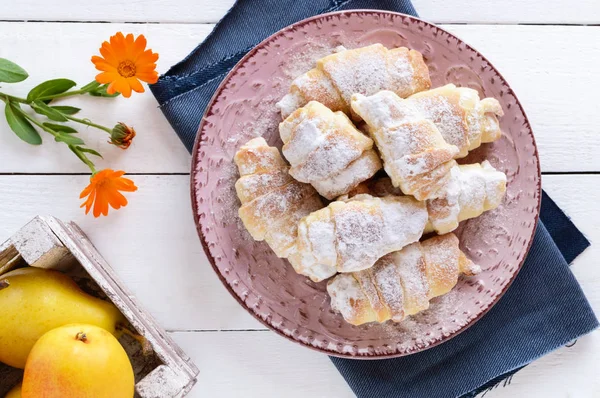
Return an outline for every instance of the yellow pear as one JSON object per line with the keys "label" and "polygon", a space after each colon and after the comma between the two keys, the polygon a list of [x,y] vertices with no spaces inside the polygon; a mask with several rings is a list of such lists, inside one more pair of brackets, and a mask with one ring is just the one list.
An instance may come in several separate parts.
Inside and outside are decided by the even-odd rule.
{"label": "yellow pear", "polygon": [[116,338],[104,329],[92,325],[78,324],[71,324],[54,329],[43,335],[33,347],[26,363],[23,380],[22,398],[134,398],[134,373],[127,354]]}
{"label": "yellow pear", "polygon": [[125,321],[121,313],[113,304],[86,294],[66,275],[57,271],[28,267],[3,274],[0,279],[0,361],[16,368],[23,368],[30,350],[38,339],[45,333],[57,327],[73,323],[94,324],[114,334],[117,325]]}
{"label": "yellow pear", "polygon": [[5,398],[19,398],[23,397],[21,396],[22,386],[20,382],[19,384],[14,387],[6,394]]}

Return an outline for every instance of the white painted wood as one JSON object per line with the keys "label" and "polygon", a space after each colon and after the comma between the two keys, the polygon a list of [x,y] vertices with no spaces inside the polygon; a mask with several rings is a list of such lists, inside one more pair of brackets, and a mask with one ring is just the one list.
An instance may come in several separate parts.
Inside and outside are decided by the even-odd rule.
{"label": "white painted wood", "polygon": [[[167,0],[132,1],[126,2],[118,0],[96,0],[92,2],[73,2],[69,0],[55,0],[51,2],[44,2],[37,0],[21,0],[8,7],[3,7],[0,11],[0,19],[7,20],[81,21],[141,22],[198,23],[217,22],[234,3],[234,0],[204,0],[200,1],[186,0],[175,2]],[[421,17],[439,23],[541,23],[546,24],[550,23],[589,24],[600,22],[600,4],[595,0],[579,0],[572,5],[560,0],[534,0],[530,1],[508,0],[478,1],[474,0],[412,0]]]}
{"label": "white painted wood", "polygon": [[[86,176],[0,176],[0,240],[4,240],[36,214],[52,214],[66,220],[75,220],[86,232],[100,251],[135,295],[168,330],[262,329],[261,325],[247,314],[229,295],[217,279],[204,256],[195,231],[188,205],[188,176],[134,176],[140,191],[130,195],[130,206],[101,220],[84,216],[78,206],[77,192],[86,184]],[[238,396],[242,387],[248,396],[286,396],[347,397],[350,392],[326,357],[295,345],[270,332],[216,332],[175,333],[174,337],[194,359],[201,370],[199,386],[192,392],[192,397],[210,396],[227,397]],[[600,361],[600,337],[597,331],[570,349],[563,349],[537,362],[515,377],[511,389],[495,389],[493,397],[535,396],[546,397],[591,397],[596,388],[595,373]],[[576,260],[573,269],[594,308],[600,312],[600,272],[596,264],[600,255],[600,224],[596,207],[596,198],[600,196],[600,176],[544,176],[544,187],[595,244]]]}
{"label": "white painted wood", "polygon": [[[2,219],[0,226],[0,241],[12,234],[37,214],[53,215],[65,221],[72,220],[78,223],[132,291],[168,330],[265,329],[251,317],[232,299],[216,277],[206,258],[196,233],[189,204],[189,176],[132,176],[140,190],[128,195],[130,203],[126,208],[99,219],[84,215],[79,205],[78,193],[87,183],[87,176],[0,176],[0,212]],[[551,176],[544,176],[544,186],[591,240],[600,242],[600,217],[596,211],[596,200],[600,195],[600,176]],[[595,264],[600,256],[600,245],[596,244],[575,261],[573,268],[593,306],[600,311],[600,269]],[[588,194],[573,195],[576,191]]]}
{"label": "white painted wood", "polygon": [[[23,82],[15,85],[2,84],[0,91],[23,96],[33,87],[46,79],[68,77],[82,85],[93,80],[97,72],[90,60],[92,55],[98,54],[100,44],[118,31],[146,35],[150,47],[159,52],[158,70],[163,72],[187,55],[212,30],[210,25],[75,24],[13,23],[0,23],[0,57],[7,58],[19,64],[29,72],[30,78]],[[107,143],[108,135],[103,131],[83,126],[79,129],[83,138],[90,147],[97,149],[104,155],[104,159],[96,162],[99,167],[121,168],[130,172],[189,172],[189,155],[158,108],[157,102],[147,88],[147,93],[134,95],[130,98],[120,98],[110,99],[80,96],[66,99],[60,103],[79,107],[83,109],[77,116],[90,119],[99,124],[111,127],[121,120],[137,129],[137,137],[126,152]],[[10,131],[3,115],[4,105],[2,101],[0,123],[0,172],[87,172],[88,168],[72,154],[64,144],[55,142],[48,134],[42,132],[43,145],[35,147],[22,142]]]}
{"label": "white painted wood", "polygon": [[[600,61],[600,29],[595,27],[501,26],[469,26],[453,25],[445,27],[477,48],[499,68],[518,94],[531,120],[540,150],[543,171],[600,171],[600,140],[596,139],[600,118],[595,100],[585,100],[591,90],[600,88],[600,77],[594,69]],[[153,49],[161,54],[159,69],[162,73],[193,49],[210,32],[210,25],[118,24],[84,24],[0,23],[0,57],[13,59],[31,72],[30,80],[13,87],[6,85],[1,89],[22,95],[41,80],[66,75],[82,83],[93,79],[95,71],[89,59],[97,50],[101,42],[117,31],[144,33]],[[126,151],[107,145],[105,132],[93,129],[82,130],[83,137],[90,146],[101,150],[106,159],[98,162],[99,166],[118,168],[131,172],[151,173],[160,172],[188,172],[190,157],[159,110],[151,92],[125,99],[108,100],[93,98],[75,98],[63,102],[84,107],[83,115],[99,123],[110,125],[118,121],[124,121],[134,126],[138,133],[133,145]],[[19,140],[9,129],[3,117],[0,121],[0,160],[0,172],[57,173],[86,171],[86,167],[60,143],[54,143],[48,136],[41,147],[32,147]],[[54,62],[39,62],[40,57],[50,59]]]}
{"label": "white painted wood", "polygon": [[488,0],[484,1],[472,0],[411,0],[421,18],[437,23],[503,24],[522,24],[526,23],[541,24],[594,24],[600,22],[600,3],[596,0],[581,0],[571,3],[560,0],[531,0],[527,1],[515,0]]}
{"label": "white painted wood", "polygon": [[[298,346],[269,331],[258,332],[171,333],[172,337],[192,358],[200,369],[198,384],[190,394],[190,398],[211,397],[217,398],[242,397],[284,397],[288,398],[322,397],[349,398],[354,396],[342,377],[325,355]],[[533,363],[513,377],[511,385],[505,388],[501,385],[484,396],[495,398],[535,397],[540,398],[597,398],[600,392],[600,384],[596,375],[600,360],[597,354],[600,344],[600,333],[596,332],[579,340],[574,347],[561,349]]]}
{"label": "white painted wood", "polygon": [[198,383],[189,396],[191,398],[231,398],[235,397],[254,398],[304,398],[308,397],[321,398],[350,398],[355,396],[326,355],[312,351],[290,342],[270,331],[236,332],[172,333],[174,340],[189,354],[200,369]]}
{"label": "white painted wood", "polygon": [[196,232],[189,203],[189,176],[131,176],[139,188],[138,192],[127,195],[130,205],[121,211],[110,213],[109,217],[96,219],[79,209],[79,192],[87,184],[88,176],[0,176],[0,242],[6,239],[37,214],[56,216],[64,221],[73,220],[79,225],[132,292],[152,313],[166,329],[265,329],[245,312],[223,287],[214,273],[205,256]]}
{"label": "white painted wood", "polygon": [[[176,341],[190,354],[201,369],[200,381],[190,397],[306,397],[349,397],[354,396],[326,356],[295,345],[265,329],[230,297],[210,267],[197,237],[189,207],[189,176],[133,176],[141,190],[129,196],[130,206],[101,220],[82,215],[78,193],[87,183],[87,176],[20,176],[0,175],[0,242],[12,234],[37,214],[51,214],[66,220],[75,220],[85,231],[135,295],[172,334]],[[561,0],[506,0],[486,1],[464,0],[412,0],[423,18],[440,23],[483,53],[505,76],[523,103],[533,125],[544,171],[600,171],[598,129],[600,117],[594,95],[600,86],[596,65],[600,62],[600,30],[594,26],[556,26],[552,24],[600,24],[600,1],[582,0],[572,3]],[[0,20],[168,22],[172,24],[25,23],[21,22],[0,22],[0,55],[18,62],[30,72],[32,78],[13,92],[23,94],[37,82],[54,77],[70,77],[83,84],[92,79],[96,72],[89,60],[102,42],[117,31],[145,33],[152,48],[160,53],[159,68],[160,73],[189,53],[210,31],[235,0],[149,0],[145,1],[97,0],[90,2],[22,0],[0,7]],[[88,145],[101,149],[106,159],[97,163],[101,167],[109,166],[137,173],[188,173],[190,158],[149,94],[107,102],[108,106],[94,109],[97,99],[64,101],[84,108],[83,115],[106,125],[125,120],[139,131],[134,145],[126,152],[104,144],[106,138],[101,131],[81,131]],[[600,365],[600,332],[594,332],[570,348],[563,348],[533,363],[514,377],[510,387],[493,389],[486,397],[592,398],[600,396],[597,370]],[[596,209],[600,190],[600,175],[544,175],[544,187],[592,241],[594,245],[576,260],[572,268],[594,308],[600,313],[600,217]],[[33,148],[17,140],[0,117],[0,173],[63,173],[87,171],[69,152],[49,139],[40,147]],[[546,26],[515,26],[520,23],[551,24]],[[489,24],[464,26],[455,23]]]}

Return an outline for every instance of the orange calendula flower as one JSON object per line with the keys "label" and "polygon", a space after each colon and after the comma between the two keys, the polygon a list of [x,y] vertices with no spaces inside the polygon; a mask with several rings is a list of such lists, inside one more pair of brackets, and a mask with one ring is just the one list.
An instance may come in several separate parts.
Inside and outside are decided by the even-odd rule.
{"label": "orange calendula flower", "polygon": [[80,198],[87,197],[86,201],[79,207],[86,207],[86,214],[88,214],[93,205],[93,214],[96,218],[101,215],[108,216],[108,207],[109,205],[116,210],[127,205],[127,199],[122,195],[120,191],[129,192],[135,192],[137,188],[132,180],[123,177],[125,171],[115,171],[111,169],[105,169],[94,174],[90,179],[90,184],[80,193]]}
{"label": "orange calendula flower", "polygon": [[133,33],[125,36],[120,31],[115,35],[110,37],[110,42],[104,41],[100,50],[102,57],[98,56],[93,56],[91,60],[95,64],[95,68],[103,72],[96,76],[96,81],[101,84],[109,84],[107,91],[109,94],[120,93],[125,97],[130,97],[132,90],[140,93],[144,92],[144,88],[140,81],[141,80],[150,84],[158,82],[158,74],[156,70],[156,62],[159,56],[150,49],[146,50],[147,41],[143,34],[134,39]]}

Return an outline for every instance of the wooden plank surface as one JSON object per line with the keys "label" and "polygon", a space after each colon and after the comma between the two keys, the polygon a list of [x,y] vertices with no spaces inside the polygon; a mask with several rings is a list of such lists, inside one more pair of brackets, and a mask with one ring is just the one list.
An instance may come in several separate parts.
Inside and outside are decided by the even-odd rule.
{"label": "wooden plank surface", "polygon": [[[0,9],[0,19],[6,20],[82,21],[207,23],[218,21],[233,4],[234,0],[179,1],[161,0],[131,1],[111,0],[96,0],[92,2],[73,2],[69,0],[55,0],[51,2],[44,2],[37,0],[20,0]],[[473,0],[413,0],[413,4],[422,18],[438,23],[495,23],[592,24],[600,22],[597,0],[579,0],[572,6],[562,0],[534,0],[530,1],[510,0],[477,1]]]}
{"label": "wooden plank surface", "polygon": [[199,381],[189,398],[220,398],[231,397],[258,398],[350,398],[355,396],[327,356],[304,348],[290,342],[270,331],[238,332],[172,333],[171,335],[192,358],[201,370]]}
{"label": "wooden plank surface", "polygon": [[[158,319],[201,368],[200,380],[190,397],[349,397],[354,396],[327,357],[289,342],[271,332],[248,315],[224,289],[205,258],[193,224],[189,202],[189,177],[185,175],[133,175],[141,190],[130,196],[130,207],[98,221],[82,214],[78,193],[88,183],[86,175],[13,175],[9,173],[42,174],[87,172],[85,168],[61,147],[47,138],[42,147],[30,147],[17,140],[0,117],[0,242],[37,214],[50,214],[79,223],[135,295]],[[520,98],[534,127],[544,173],[600,172],[599,114],[594,96],[599,84],[596,67],[600,59],[600,27],[563,25],[600,25],[600,1],[582,0],[572,3],[561,0],[504,1],[446,0],[412,0],[421,17],[441,24],[479,50],[502,72]],[[102,41],[119,30],[145,34],[152,48],[160,53],[159,70],[163,72],[190,52],[210,31],[235,0],[148,0],[144,1],[98,0],[90,2],[23,0],[0,6],[0,56],[15,60],[28,70],[33,77],[14,92],[21,95],[42,79],[67,76],[83,84],[96,74],[89,60]],[[127,152],[107,146],[102,131],[81,131],[88,145],[102,149],[106,159],[97,164],[143,174],[188,173],[190,158],[159,110],[153,97],[149,94],[108,102],[108,106],[95,109],[96,99],[65,101],[84,107],[84,116],[108,125],[121,120],[132,124],[139,133],[135,143]],[[563,348],[533,363],[514,377],[509,388],[497,388],[484,396],[493,397],[593,398],[600,396],[597,370],[600,365],[600,333],[596,332],[579,340],[573,348]],[[544,175],[543,186],[592,241],[593,246],[576,260],[572,269],[595,310],[600,312],[600,221],[595,202],[600,196],[600,174],[576,175]],[[64,23],[74,21],[106,21],[114,23]],[[124,24],[118,22],[153,22],[149,24]]]}
{"label": "wooden plank surface", "polygon": [[[190,333],[177,332],[170,334],[192,358],[201,370],[199,381],[188,397],[193,398],[209,397],[214,398],[244,397],[251,398],[303,398],[307,397],[322,398],[349,398],[355,396],[326,356],[295,345],[269,331],[250,332]],[[600,362],[597,353],[600,348],[600,333],[595,333],[578,340],[575,346],[562,348],[529,365],[514,376],[507,387],[502,384],[479,398],[493,398],[597,398],[600,394],[600,384],[596,375]]]}
{"label": "wooden plank surface", "polygon": [[[132,291],[168,330],[265,329],[244,311],[223,287],[215,275],[205,256],[196,233],[189,204],[189,176],[132,176],[140,190],[128,196],[130,203],[127,208],[100,219],[85,216],[79,208],[78,192],[86,185],[87,176],[0,176],[0,212],[3,216],[0,226],[0,238],[6,238],[37,214],[50,214],[65,220],[72,220],[78,223]],[[549,175],[543,177],[544,187],[592,241],[600,242],[600,223],[596,214],[596,200],[600,195],[600,176]],[[594,307],[600,310],[600,269],[594,265],[600,257],[600,245],[595,245],[576,260],[573,269]],[[588,192],[584,195],[573,195],[573,192]]]}
{"label": "wooden plank surface", "polygon": [[[585,99],[595,82],[582,77],[595,75],[596,64],[600,62],[600,27],[498,26],[470,26],[452,25],[445,27],[477,48],[494,63],[511,84],[521,100],[531,121],[539,146],[543,171],[600,171],[600,140],[596,139],[600,120],[596,102]],[[0,23],[0,57],[10,58],[28,70],[32,77],[23,83],[12,87],[6,84],[3,89],[11,93],[26,94],[29,89],[44,79],[67,76],[82,84],[94,78],[95,71],[89,59],[97,50],[102,41],[118,30],[145,34],[152,48],[160,53],[159,68],[162,72],[189,53],[212,29],[209,25],[21,23]],[[139,173],[175,173],[188,172],[190,158],[160,111],[153,96],[149,94],[114,100],[87,98],[69,99],[63,102],[83,107],[82,115],[98,123],[108,125],[123,121],[134,126],[138,133],[133,145],[126,152],[106,144],[107,135],[98,129],[81,129],[82,136],[91,147],[100,148],[106,159],[97,164]],[[35,148],[22,142],[9,130],[5,120],[1,117],[0,173],[12,172],[47,173],[85,172],[86,168],[62,144],[54,143],[47,135],[45,144]],[[39,57],[54,59],[51,63],[39,62]],[[107,106],[97,106],[98,101],[105,102]]]}
{"label": "wooden plank surface", "polygon": [[[188,202],[188,176],[133,176],[141,190],[130,196],[130,207],[99,220],[84,216],[78,208],[77,193],[86,183],[87,176],[6,176],[0,176],[0,241],[5,239],[36,214],[51,214],[66,220],[74,220],[82,227],[140,302],[153,313],[166,328],[175,332],[174,337],[198,364],[202,372],[198,387],[192,392],[191,397],[231,397],[244,390],[247,397],[313,396],[318,397],[351,397],[351,392],[325,356],[297,346],[268,331],[246,313],[224,289],[205,259],[195,231]],[[596,332],[577,343],[574,347],[562,349],[536,362],[514,377],[509,389],[498,388],[486,396],[496,398],[530,396],[550,398],[575,397],[591,398],[598,389],[595,377],[600,361],[600,334]],[[600,227],[596,210],[596,198],[600,197],[600,175],[548,175],[543,177],[543,186],[595,244],[576,260],[572,268],[594,308],[600,312],[600,271],[596,265],[600,254]],[[238,331],[218,332],[225,329]],[[565,383],[566,374],[571,381]]]}

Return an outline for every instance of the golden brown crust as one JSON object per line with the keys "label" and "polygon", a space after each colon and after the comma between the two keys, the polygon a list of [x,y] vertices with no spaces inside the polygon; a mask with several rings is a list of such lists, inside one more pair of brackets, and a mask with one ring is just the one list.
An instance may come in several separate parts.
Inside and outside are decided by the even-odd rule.
{"label": "golden brown crust", "polygon": [[355,325],[372,321],[383,322],[389,320],[400,321],[409,315],[413,315],[428,308],[431,299],[449,292],[457,283],[459,274],[472,275],[480,272],[480,268],[472,263],[459,248],[458,238],[453,234],[447,234],[428,239],[420,243],[414,243],[396,252],[391,253],[383,257],[370,269],[352,273],[354,279],[350,279],[348,274],[341,274],[332,279],[327,287],[332,300],[332,307],[340,312],[347,321]]}
{"label": "golden brown crust", "polygon": [[259,137],[251,140],[240,148],[234,157],[241,176],[235,184],[237,194],[242,204],[238,213],[245,226],[255,240],[265,240],[278,256],[285,258],[290,254],[294,247],[297,234],[297,224],[300,219],[323,206],[320,198],[314,189],[309,185],[293,180],[288,173],[288,167],[277,149],[269,146],[263,138]]}
{"label": "golden brown crust", "polygon": [[319,101],[334,111],[341,111],[352,116],[353,120],[361,120],[350,107],[350,98],[353,93],[360,93],[367,95],[372,95],[381,90],[392,90],[402,97],[406,97],[417,92],[428,89],[431,85],[428,68],[419,52],[403,47],[388,49],[380,44],[374,44],[369,46],[337,52],[317,60],[316,67],[295,79],[292,83],[289,94],[284,97],[278,104],[284,119],[296,109],[303,106],[310,101]]}

